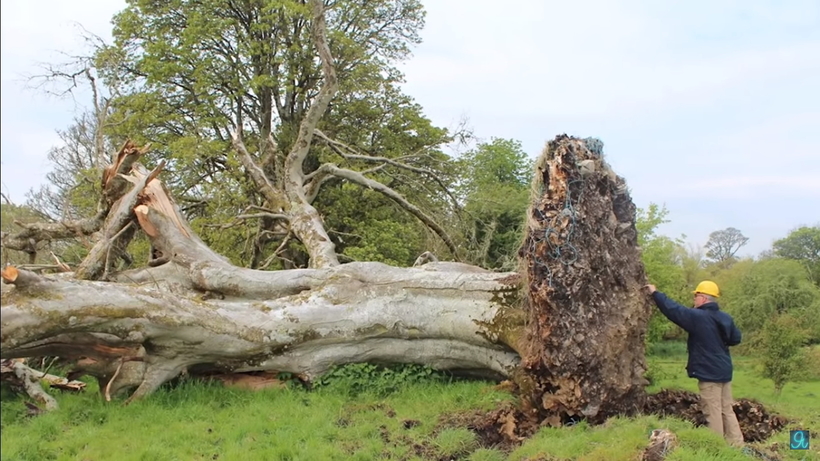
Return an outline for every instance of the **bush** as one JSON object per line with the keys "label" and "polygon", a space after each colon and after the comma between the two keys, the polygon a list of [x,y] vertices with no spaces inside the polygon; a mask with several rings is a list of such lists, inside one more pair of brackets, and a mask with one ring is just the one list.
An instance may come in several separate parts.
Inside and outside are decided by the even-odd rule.
{"label": "bush", "polygon": [[820,291],[809,279],[803,267],[796,261],[777,258],[737,265],[719,281],[723,292],[720,307],[732,315],[744,336],[744,343],[752,343],[745,338],[751,339],[761,335],[769,319],[786,314],[800,321],[799,325],[805,328],[809,340],[820,341]]}
{"label": "bush", "polygon": [[815,345],[808,348],[804,351],[806,359],[806,380],[820,381],[820,345]]}
{"label": "bush", "polygon": [[762,375],[773,380],[776,394],[780,393],[787,382],[801,379],[806,377],[807,358],[803,350],[807,337],[806,331],[802,329],[798,319],[788,314],[784,314],[772,318],[763,328],[757,346],[759,350],[762,370]]}
{"label": "bush", "polygon": [[661,361],[656,357],[647,357],[647,369],[643,377],[649,382],[649,385],[654,385],[666,379],[673,377],[663,366]]}
{"label": "bush", "polygon": [[335,367],[313,383],[313,388],[327,388],[342,392],[352,397],[365,393],[369,393],[379,396],[385,396],[398,391],[410,384],[441,382],[447,380],[447,375],[427,366],[412,364],[403,364],[386,367],[367,363],[357,363]]}

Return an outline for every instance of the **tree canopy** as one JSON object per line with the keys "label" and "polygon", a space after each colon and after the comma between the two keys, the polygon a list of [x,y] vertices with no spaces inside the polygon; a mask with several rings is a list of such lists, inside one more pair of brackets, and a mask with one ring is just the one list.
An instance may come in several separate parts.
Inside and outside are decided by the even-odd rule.
{"label": "tree canopy", "polygon": [[[313,45],[310,4],[301,0],[206,2],[133,0],[114,20],[114,45],[99,48],[94,62],[113,94],[110,136],[153,143],[152,159],[166,158],[169,184],[195,229],[206,241],[238,263],[252,267],[281,268],[306,266],[312,256],[296,221],[281,217],[302,213],[327,227],[327,238],[345,260],[371,259],[401,264],[412,263],[414,255],[428,249],[458,252],[443,222],[451,222],[454,204],[446,193],[455,171],[440,147],[453,138],[447,130],[433,126],[416,103],[399,89],[403,77],[395,66],[409,55],[425,19],[421,3],[415,0],[345,1],[329,3],[325,8],[327,55]],[[402,249],[373,244],[373,237],[400,236]],[[315,107],[309,132],[299,132]],[[298,162],[289,165],[289,155],[299,148]],[[297,179],[287,169],[299,168]],[[440,240],[431,245],[430,234]]]}
{"label": "tree canopy", "polygon": [[733,262],[737,251],[747,243],[749,239],[743,235],[741,231],[735,228],[731,227],[725,229],[712,232],[705,246],[706,252],[706,256],[719,264],[725,265]]}
{"label": "tree canopy", "polygon": [[810,277],[816,285],[820,286],[820,226],[816,225],[811,227],[807,226],[800,227],[792,231],[785,237],[774,242],[773,246],[774,254],[780,257],[797,261],[804,265]]}

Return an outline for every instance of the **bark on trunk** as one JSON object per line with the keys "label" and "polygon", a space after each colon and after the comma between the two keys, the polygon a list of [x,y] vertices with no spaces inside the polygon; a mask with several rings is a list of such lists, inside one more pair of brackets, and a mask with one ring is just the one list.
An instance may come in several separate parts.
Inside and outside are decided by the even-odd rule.
{"label": "bark on trunk", "polygon": [[[88,370],[113,390],[138,386],[133,398],[144,396],[184,371],[191,373],[273,370],[297,373],[311,379],[335,365],[353,362],[400,363],[423,363],[439,369],[463,370],[489,377],[507,377],[517,364],[519,355],[506,343],[516,337],[509,332],[523,319],[509,303],[519,289],[516,276],[435,264],[405,270],[376,263],[355,263],[325,269],[263,272],[235,269],[228,284],[235,284],[244,297],[233,294],[194,297],[173,275],[184,271],[170,264],[155,272],[156,280],[127,284],[50,279],[30,273],[17,279],[18,286],[4,294],[1,338],[2,358],[52,355],[93,361],[100,370]],[[211,281],[226,276],[218,268],[203,275]],[[116,368],[123,368],[114,384],[107,383]]]}

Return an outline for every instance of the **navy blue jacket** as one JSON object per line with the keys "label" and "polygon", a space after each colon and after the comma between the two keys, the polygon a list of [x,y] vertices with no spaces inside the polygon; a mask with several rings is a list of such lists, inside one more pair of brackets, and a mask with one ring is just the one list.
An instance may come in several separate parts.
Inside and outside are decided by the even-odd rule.
{"label": "navy blue jacket", "polygon": [[708,382],[728,382],[732,381],[733,367],[729,347],[737,345],[741,342],[741,334],[730,315],[719,310],[718,304],[714,302],[708,302],[697,308],[688,308],[670,299],[662,292],[654,291],[653,298],[660,311],[670,320],[688,332],[688,351],[689,355],[687,369],[689,377]]}

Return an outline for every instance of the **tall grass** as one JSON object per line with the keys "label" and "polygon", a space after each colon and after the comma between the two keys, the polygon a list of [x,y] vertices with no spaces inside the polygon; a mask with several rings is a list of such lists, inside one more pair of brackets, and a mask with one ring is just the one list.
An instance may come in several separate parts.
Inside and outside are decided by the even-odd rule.
{"label": "tall grass", "polygon": [[[441,427],[439,418],[463,411],[492,408],[513,397],[496,389],[491,383],[415,379],[413,385],[377,386],[378,392],[330,385],[311,391],[296,388],[274,389],[252,392],[191,381],[172,388],[166,387],[146,399],[127,406],[102,401],[91,383],[89,391],[78,395],[56,395],[61,407],[58,411],[27,419],[22,398],[4,392],[0,407],[2,430],[1,460],[335,460],[431,460],[454,459],[477,461],[542,459],[557,460],[633,460],[647,444],[650,430],[667,427],[676,433],[680,444],[668,460],[737,460],[750,459],[705,428],[695,428],[686,421],[652,416],[613,419],[601,426],[592,427],[583,422],[569,428],[544,428],[509,454],[493,447],[481,447],[476,435],[464,427]],[[820,382],[788,384],[779,398],[773,395],[773,385],[757,378],[741,359],[735,379],[735,396],[755,398],[790,416],[797,417],[804,428],[818,429]],[[672,387],[696,390],[696,384],[685,376],[685,359],[664,357],[653,389]],[[818,452],[785,452],[785,460],[820,459]],[[773,440],[784,445],[788,436],[781,433]]]}

